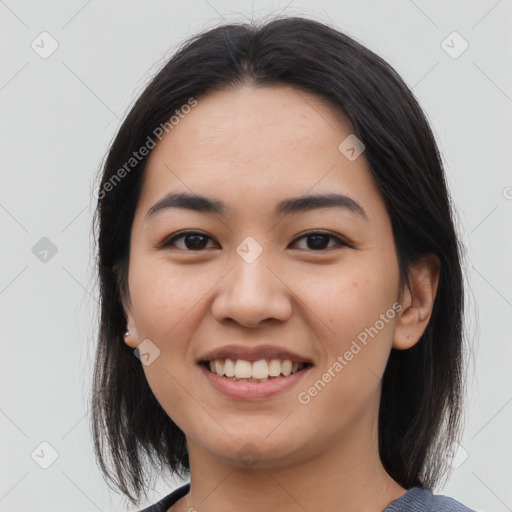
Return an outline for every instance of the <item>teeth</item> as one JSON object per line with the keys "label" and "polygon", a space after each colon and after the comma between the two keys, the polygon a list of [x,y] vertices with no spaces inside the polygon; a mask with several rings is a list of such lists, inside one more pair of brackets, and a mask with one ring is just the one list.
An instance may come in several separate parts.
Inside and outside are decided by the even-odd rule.
{"label": "teeth", "polygon": [[281,372],[284,376],[288,376],[291,375],[292,367],[292,362],[289,360],[284,360],[281,366]]}
{"label": "teeth", "polygon": [[209,365],[211,372],[221,376],[226,376],[235,380],[264,382],[273,378],[281,376],[288,376],[297,372],[304,368],[305,364],[286,360],[275,359],[267,360],[263,359],[253,362],[241,359],[235,360],[228,358],[224,360],[216,360],[210,361]]}
{"label": "teeth", "polygon": [[[214,362],[215,368],[214,373],[216,373],[219,375],[223,375],[224,373],[224,364],[223,362],[219,360],[215,360]],[[210,363],[210,367],[211,365],[213,363]]]}
{"label": "teeth", "polygon": [[269,368],[269,375],[272,376],[279,376],[281,372],[281,361],[277,359],[273,359],[270,361]]}
{"label": "teeth", "polygon": [[251,378],[252,376],[252,365],[249,361],[241,360],[237,360],[235,366],[235,377],[240,378]]}
{"label": "teeth", "polygon": [[252,363],[252,378],[259,379],[268,379],[269,373],[268,365],[266,360],[260,360]]}
{"label": "teeth", "polygon": [[224,365],[223,374],[227,377],[234,377],[235,375],[235,362],[232,360],[228,358],[227,360],[226,358]]}

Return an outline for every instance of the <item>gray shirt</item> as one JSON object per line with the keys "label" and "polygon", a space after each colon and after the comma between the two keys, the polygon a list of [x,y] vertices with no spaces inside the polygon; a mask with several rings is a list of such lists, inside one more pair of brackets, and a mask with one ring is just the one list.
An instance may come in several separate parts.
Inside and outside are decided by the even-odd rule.
{"label": "gray shirt", "polygon": [[388,505],[383,512],[476,512],[468,508],[452,498],[440,495],[435,495],[428,489],[417,487],[412,487],[402,496]]}
{"label": "gray shirt", "polygon": [[[399,498],[388,505],[382,512],[476,512],[468,508],[451,498],[445,496],[435,495],[430,490],[418,487],[412,487]],[[188,493],[190,489],[190,484],[185,484],[155,504],[139,512],[165,512],[180,499]]]}

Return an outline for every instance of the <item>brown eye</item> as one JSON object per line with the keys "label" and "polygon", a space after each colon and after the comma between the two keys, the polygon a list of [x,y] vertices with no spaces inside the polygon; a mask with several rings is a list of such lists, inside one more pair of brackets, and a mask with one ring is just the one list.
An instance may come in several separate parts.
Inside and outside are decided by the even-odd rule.
{"label": "brown eye", "polygon": [[[317,251],[321,251],[332,248],[338,246],[351,246],[346,242],[345,242],[338,237],[333,235],[334,234],[319,232],[313,232],[302,236],[303,237],[297,238],[295,242],[305,239],[307,240],[305,249],[310,250]],[[329,245],[330,240],[334,240],[336,244],[329,246]]]}
{"label": "brown eye", "polygon": [[[195,231],[189,231],[176,234],[166,239],[160,244],[160,248],[174,248],[180,250],[191,251],[201,251],[208,248],[208,242],[213,240],[213,238],[203,233]],[[349,243],[330,233],[318,232],[312,232],[295,239],[294,246],[299,241],[306,240],[306,247],[302,247],[302,249],[314,251],[322,251],[342,246],[352,247]],[[329,243],[334,241],[334,245]]]}
{"label": "brown eye", "polygon": [[[165,240],[161,245],[162,248],[173,247],[184,250],[193,251],[198,251],[203,250],[207,248],[208,240],[213,240],[211,237],[205,234],[198,232],[188,231],[190,232],[183,232],[179,234],[173,236]],[[182,240],[182,243],[177,244],[177,240]]]}

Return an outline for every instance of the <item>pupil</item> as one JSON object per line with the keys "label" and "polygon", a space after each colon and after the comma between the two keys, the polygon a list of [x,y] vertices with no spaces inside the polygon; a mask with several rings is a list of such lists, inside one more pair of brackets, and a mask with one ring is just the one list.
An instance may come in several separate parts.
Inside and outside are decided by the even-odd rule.
{"label": "pupil", "polygon": [[206,238],[204,235],[197,234],[193,234],[191,235],[186,235],[185,240],[185,245],[186,245],[188,249],[204,249],[204,242]]}
{"label": "pupil", "polygon": [[[310,235],[308,238],[308,244],[307,244],[309,249],[322,249],[326,248],[326,244],[321,242],[328,242],[329,236],[327,235]],[[313,243],[309,243],[310,240],[313,240]]]}

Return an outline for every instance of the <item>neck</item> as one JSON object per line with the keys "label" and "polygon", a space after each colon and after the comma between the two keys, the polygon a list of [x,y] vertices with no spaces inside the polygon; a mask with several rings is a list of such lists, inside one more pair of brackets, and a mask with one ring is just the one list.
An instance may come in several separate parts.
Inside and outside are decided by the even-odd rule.
{"label": "neck", "polygon": [[190,493],[176,506],[176,510],[196,510],[200,512],[238,512],[242,510],[249,512],[305,512],[337,512],[341,510],[348,512],[381,512],[388,504],[402,495],[406,491],[386,473],[378,456],[378,445],[375,426],[367,423],[367,428],[358,423],[340,439],[323,452],[311,458],[280,466],[268,464],[260,469],[236,467],[220,459],[189,440],[189,450],[191,485]]}

